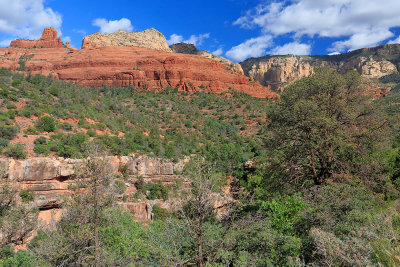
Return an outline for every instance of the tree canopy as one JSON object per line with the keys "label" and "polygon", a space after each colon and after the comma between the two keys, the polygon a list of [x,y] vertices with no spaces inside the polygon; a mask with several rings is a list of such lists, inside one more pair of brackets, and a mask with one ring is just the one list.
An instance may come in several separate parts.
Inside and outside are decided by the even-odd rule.
{"label": "tree canopy", "polygon": [[[312,181],[316,186],[325,183],[331,179],[347,179],[351,177],[356,177],[368,169],[361,167],[367,163],[372,167],[373,154],[381,149],[382,139],[389,123],[380,116],[376,106],[371,103],[372,95],[367,93],[363,88],[360,75],[354,71],[342,75],[328,68],[319,68],[309,77],[304,78],[294,83],[286,88],[276,106],[267,113],[269,133],[267,140],[271,159],[275,157],[275,162],[279,162],[279,172],[292,183],[303,184]],[[371,174],[363,173],[363,177],[367,178]],[[375,168],[368,168],[372,172]]]}

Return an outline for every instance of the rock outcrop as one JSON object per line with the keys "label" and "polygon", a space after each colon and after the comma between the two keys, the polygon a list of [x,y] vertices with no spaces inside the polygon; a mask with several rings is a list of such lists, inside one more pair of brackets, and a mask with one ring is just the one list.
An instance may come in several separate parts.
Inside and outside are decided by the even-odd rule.
{"label": "rock outcrop", "polygon": [[[70,185],[74,182],[72,178],[76,170],[83,162],[83,160],[75,159],[53,158],[29,158],[24,160],[4,159],[0,159],[0,170],[6,170],[0,174],[3,175],[11,182],[21,189],[31,190],[35,196],[34,200],[32,204],[40,210],[39,218],[43,219],[45,224],[49,224],[53,223],[54,217],[49,215],[54,213],[58,219],[64,196],[71,195]],[[138,199],[133,199],[136,192],[135,182],[139,176],[143,177],[145,182],[157,183],[159,180],[165,186],[175,183],[178,179],[183,181],[182,188],[189,187],[188,183],[182,176],[177,174],[182,172],[185,160],[176,163],[163,159],[144,156],[127,156],[119,157],[115,156],[106,158],[110,168],[115,175],[123,169],[126,177],[123,181],[126,187],[125,197],[117,196],[121,205],[131,212],[137,221],[146,221],[152,219],[152,205],[157,204],[164,208],[173,209],[173,201]]]}
{"label": "rock outcrop", "polygon": [[85,37],[82,43],[82,49],[102,47],[109,46],[129,46],[145,48],[168,52],[171,52],[164,35],[155,29],[151,28],[140,32],[128,32],[124,30],[120,30],[117,32],[109,34],[110,33],[99,34],[101,33],[96,33],[86,36]]}
{"label": "rock outcrop", "polygon": [[291,55],[281,56],[268,56],[257,58],[252,58],[240,63],[244,71],[245,75],[249,76],[252,80],[260,82],[263,86],[270,86],[273,91],[281,91],[289,84],[305,76],[311,75],[316,67],[327,66],[336,69],[340,74],[353,69],[358,71],[363,77],[371,79],[377,79],[390,74],[398,72],[400,68],[400,64],[398,64],[400,57],[400,45],[392,44],[394,45],[386,45],[373,48],[367,48],[354,51],[344,54],[328,56],[295,56]]}
{"label": "rock outcrop", "polygon": [[170,46],[170,47],[173,52],[178,53],[197,55],[207,58],[219,61],[221,63],[226,66],[227,70],[237,73],[242,74],[244,74],[243,70],[240,64],[239,63],[235,63],[225,58],[216,55],[209,52],[205,50],[198,50],[195,45],[186,43],[178,43],[176,44]]}
{"label": "rock outcrop", "polygon": [[45,49],[0,48],[0,67],[10,68],[14,70],[21,69],[21,62],[25,70],[35,74],[51,75],[59,79],[75,82],[83,86],[101,87],[105,85],[110,86],[132,86],[141,90],[159,90],[168,86],[190,92],[202,91],[216,93],[235,91],[244,92],[255,97],[273,97],[277,96],[266,87],[262,87],[259,83],[252,82],[244,75],[227,70],[227,67],[216,60],[211,60],[205,57],[167,52],[137,47],[100,47],[88,49],[75,50],[66,48],[53,49]]}
{"label": "rock outcrop", "polygon": [[11,42],[10,47],[31,48],[59,48],[63,47],[63,44],[60,38],[57,38],[57,31],[52,27],[47,27],[49,28],[45,28],[39,40],[34,40],[18,39]]}
{"label": "rock outcrop", "polygon": [[292,56],[281,56],[274,57],[252,58],[240,63],[246,75],[250,77],[252,80],[257,81],[266,86],[270,86],[273,91],[281,91],[289,84],[305,76],[308,76],[312,74],[315,67],[324,64],[320,61],[311,61],[308,57]]}

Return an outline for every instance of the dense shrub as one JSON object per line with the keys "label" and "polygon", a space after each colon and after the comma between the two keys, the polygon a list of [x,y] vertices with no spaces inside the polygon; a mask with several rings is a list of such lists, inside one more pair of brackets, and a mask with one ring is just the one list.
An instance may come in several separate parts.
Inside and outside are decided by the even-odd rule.
{"label": "dense shrub", "polygon": [[36,145],[40,144],[38,145],[43,145],[47,144],[47,138],[43,136],[42,136],[38,137],[38,138],[34,140],[34,144]]}
{"label": "dense shrub", "polygon": [[49,116],[43,116],[37,121],[36,126],[39,130],[47,132],[54,132],[56,128],[56,126],[55,122],[53,118]]}
{"label": "dense shrub", "polygon": [[27,153],[25,150],[24,146],[21,144],[17,144],[13,145],[12,144],[8,145],[4,153],[7,157],[11,157],[17,159],[25,159],[27,155]]}
{"label": "dense shrub", "polygon": [[169,214],[168,210],[164,208],[162,208],[158,205],[154,205],[152,208],[153,218],[155,220],[165,220]]}
{"label": "dense shrub", "polygon": [[23,202],[29,202],[33,200],[34,198],[34,193],[28,190],[21,190],[19,194]]}
{"label": "dense shrub", "polygon": [[20,128],[17,126],[11,126],[4,125],[0,126],[0,138],[3,138],[11,140],[12,139],[20,132]]}
{"label": "dense shrub", "polygon": [[162,185],[161,181],[158,181],[158,183],[148,183],[146,186],[147,191],[149,191],[149,193],[146,197],[150,200],[159,199],[167,200],[168,199],[168,195],[169,189],[166,187]]}

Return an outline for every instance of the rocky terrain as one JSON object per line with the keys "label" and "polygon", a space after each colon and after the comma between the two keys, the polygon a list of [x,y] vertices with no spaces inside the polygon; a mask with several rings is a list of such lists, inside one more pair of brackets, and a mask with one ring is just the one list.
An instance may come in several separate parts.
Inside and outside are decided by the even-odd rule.
{"label": "rocky terrain", "polygon": [[[72,194],[70,185],[74,182],[73,177],[83,160],[75,159],[54,158],[42,157],[34,157],[23,160],[5,159],[0,159],[0,170],[5,170],[5,177],[19,188],[23,190],[28,190],[34,193],[35,197],[32,205],[36,207],[40,210],[39,218],[42,224],[51,225],[55,223],[61,215],[62,207],[63,197]],[[119,196],[119,201],[122,206],[131,212],[134,217],[137,221],[147,221],[152,219],[152,207],[156,204],[161,207],[171,210],[174,204],[173,200],[164,201],[160,200],[149,200],[145,198],[139,199],[134,198],[136,192],[135,181],[142,176],[145,182],[157,183],[159,180],[165,186],[171,185],[179,180],[183,182],[182,186],[184,187],[188,185],[180,174],[184,165],[184,160],[173,163],[172,161],[144,156],[125,156],[121,157],[113,156],[107,160],[115,176],[123,170],[125,177],[120,179],[124,184],[126,188],[125,192]]]}
{"label": "rocky terrain", "polygon": [[236,73],[244,74],[243,70],[240,64],[239,63],[235,63],[225,58],[216,55],[209,52],[205,50],[198,50],[195,45],[186,43],[178,43],[176,44],[170,46],[170,47],[173,52],[187,54],[198,55],[207,58],[219,61],[220,62],[227,67],[227,69],[232,71]]}
{"label": "rocky terrain", "polygon": [[[273,92],[257,83],[249,81],[249,78],[228,68],[216,60],[211,60],[204,57],[154,50],[152,46],[152,38],[154,30],[148,30],[137,34],[151,33],[149,39],[143,42],[151,45],[146,48],[134,46],[104,46],[97,43],[80,50],[64,48],[18,48],[14,47],[0,48],[0,66],[17,70],[28,71],[34,74],[52,75],[59,79],[75,82],[83,86],[92,86],[98,88],[104,86],[133,86],[138,89],[156,91],[169,86],[179,90],[191,92],[202,91],[216,93],[228,92],[234,90],[262,98],[277,96]],[[121,31],[113,35],[106,36],[120,36],[128,33]],[[114,37],[108,41],[113,44]],[[104,39],[106,35],[102,35],[100,39]],[[94,38],[84,38],[89,41]]]}
{"label": "rocky terrain", "polygon": [[57,31],[52,27],[51,27],[44,29],[44,30],[39,40],[33,40],[19,39],[15,40],[10,43],[10,47],[29,48],[37,48],[41,47],[46,48],[60,48],[64,47],[64,46],[60,38],[57,38]]}
{"label": "rocky terrain", "polygon": [[168,46],[166,39],[163,34],[156,30],[152,28],[139,32],[129,32],[122,30],[111,34],[107,33],[102,34],[96,33],[90,35],[86,35],[82,43],[82,49],[101,47],[108,46],[119,46],[138,47],[151,49],[168,52],[171,52],[171,50]]}
{"label": "rocky terrain", "polygon": [[345,54],[328,56],[296,56],[292,55],[282,56],[268,56],[257,58],[252,58],[240,63],[244,71],[245,75],[249,76],[252,80],[260,82],[263,86],[270,86],[273,91],[281,91],[290,83],[302,77],[310,75],[316,67],[323,66],[328,66],[335,69],[341,73],[354,69],[358,71],[363,77],[370,79],[377,79],[393,73],[398,73],[399,67],[400,45],[393,44],[376,47],[357,50]]}

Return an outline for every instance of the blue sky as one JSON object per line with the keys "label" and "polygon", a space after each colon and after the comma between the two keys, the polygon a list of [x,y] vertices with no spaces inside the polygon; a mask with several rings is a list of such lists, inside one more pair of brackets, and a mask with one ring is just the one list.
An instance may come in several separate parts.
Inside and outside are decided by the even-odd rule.
{"label": "blue sky", "polygon": [[198,48],[207,50],[236,61],[241,61],[247,58],[273,54],[325,54],[340,53],[364,47],[369,47],[387,43],[400,43],[400,0],[289,0],[285,1],[263,0],[193,0],[189,1],[163,0],[142,1],[122,0],[105,1],[97,0],[0,0],[0,46],[8,46],[10,41],[17,38],[39,38],[43,27],[52,26],[59,30],[63,42],[70,41],[73,46],[80,48],[84,35],[96,32],[112,32],[121,28],[130,31],[141,31],[152,27],[163,33],[170,44],[181,41],[194,43]]}

